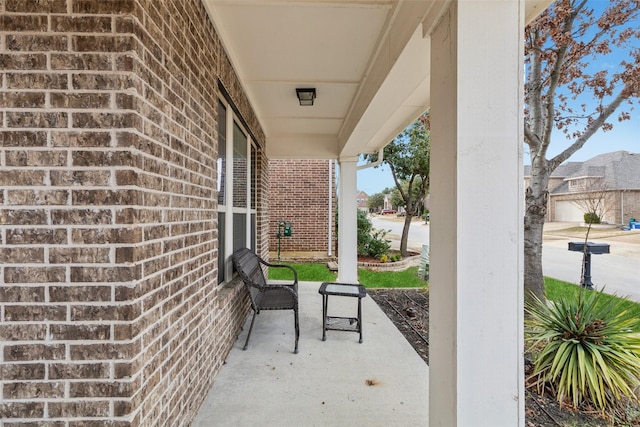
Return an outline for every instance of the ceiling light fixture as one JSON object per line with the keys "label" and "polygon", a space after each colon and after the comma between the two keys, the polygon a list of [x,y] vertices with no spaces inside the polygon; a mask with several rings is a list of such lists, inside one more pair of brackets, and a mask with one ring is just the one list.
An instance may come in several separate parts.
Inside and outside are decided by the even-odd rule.
{"label": "ceiling light fixture", "polygon": [[314,100],[316,97],[316,88],[296,88],[296,93],[301,107],[302,106],[314,106]]}

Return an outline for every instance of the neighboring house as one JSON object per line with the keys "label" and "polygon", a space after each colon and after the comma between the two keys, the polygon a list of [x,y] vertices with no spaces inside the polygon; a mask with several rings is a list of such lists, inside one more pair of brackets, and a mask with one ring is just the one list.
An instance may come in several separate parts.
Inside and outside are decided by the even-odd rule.
{"label": "neighboring house", "polygon": [[[274,255],[278,250],[278,240],[277,235],[280,229],[280,248],[282,257],[311,258],[323,258],[335,256],[337,242],[335,217],[337,202],[334,161],[330,160],[269,160],[270,231],[269,250]],[[283,236],[281,222],[291,223],[292,236]]]}
{"label": "neighboring house", "polygon": [[[601,198],[605,206],[604,213],[601,221],[612,224],[628,224],[630,218],[640,218],[640,154],[623,151],[617,151],[596,156],[584,162],[568,162],[559,166],[553,173],[549,185],[549,198],[547,214],[547,221],[559,221],[582,222],[587,209],[585,199]],[[528,185],[530,166],[525,166],[525,186]]]}
{"label": "neighboring house", "polygon": [[393,210],[393,206],[391,202],[391,194],[389,193],[385,193],[384,196],[383,206],[382,210]]}
{"label": "neighboring house", "polygon": [[362,191],[358,191],[356,197],[357,205],[358,209],[363,211],[369,213],[370,211],[368,204],[368,200],[369,196],[366,192]]}

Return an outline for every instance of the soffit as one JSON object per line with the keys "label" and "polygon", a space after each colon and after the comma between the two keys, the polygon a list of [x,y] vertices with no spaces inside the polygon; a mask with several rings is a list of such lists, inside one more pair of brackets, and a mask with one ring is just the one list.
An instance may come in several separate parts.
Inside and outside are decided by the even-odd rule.
{"label": "soffit", "polygon": [[[439,0],[321,0],[203,0],[267,137],[267,154],[269,158],[339,158],[352,157],[364,152],[375,152],[383,147],[429,106],[429,32],[450,2]],[[317,91],[315,106],[299,107],[295,91],[296,87],[315,87]],[[549,4],[549,0],[527,2],[527,18],[533,16]]]}

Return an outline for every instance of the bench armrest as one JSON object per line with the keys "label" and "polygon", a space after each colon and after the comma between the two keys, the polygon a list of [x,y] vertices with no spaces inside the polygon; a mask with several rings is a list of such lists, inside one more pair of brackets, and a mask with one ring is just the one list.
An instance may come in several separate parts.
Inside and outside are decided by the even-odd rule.
{"label": "bench armrest", "polygon": [[294,278],[293,283],[297,285],[298,281],[297,271],[293,268],[290,266],[282,264],[273,264],[268,262],[261,259],[259,259],[261,263],[268,267],[279,268],[283,268],[291,270],[293,272]]}

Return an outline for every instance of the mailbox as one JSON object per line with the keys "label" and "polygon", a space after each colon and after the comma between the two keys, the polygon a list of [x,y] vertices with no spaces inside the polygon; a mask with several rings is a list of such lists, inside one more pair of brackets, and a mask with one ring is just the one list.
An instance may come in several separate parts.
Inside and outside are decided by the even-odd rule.
{"label": "mailbox", "polygon": [[[606,254],[610,253],[610,245],[606,243],[601,243],[587,242],[587,253],[594,254]],[[584,252],[584,242],[569,242],[569,247],[567,248],[571,251]]]}
{"label": "mailbox", "polygon": [[568,242],[568,250],[584,253],[583,260],[583,275],[581,279],[581,286],[590,290],[594,289],[591,279],[591,254],[606,254],[610,253],[610,245],[606,243],[602,243],[586,242],[586,252],[585,250],[585,242]]}

